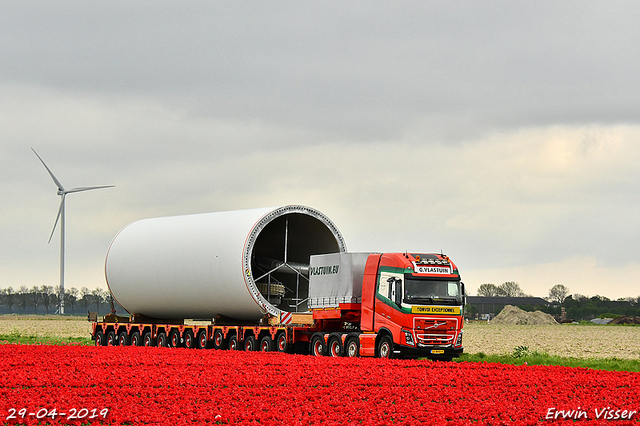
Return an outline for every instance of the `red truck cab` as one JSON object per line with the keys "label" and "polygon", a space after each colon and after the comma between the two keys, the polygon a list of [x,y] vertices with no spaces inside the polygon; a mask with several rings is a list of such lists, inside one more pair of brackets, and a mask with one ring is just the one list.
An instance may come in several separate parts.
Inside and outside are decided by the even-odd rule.
{"label": "red truck cab", "polygon": [[462,340],[463,326],[463,308],[465,301],[464,285],[461,281],[457,267],[447,256],[440,254],[385,253],[370,255],[366,263],[362,288],[361,329],[364,334],[371,333],[375,338],[376,357],[425,357],[436,360],[450,360],[463,352]]}

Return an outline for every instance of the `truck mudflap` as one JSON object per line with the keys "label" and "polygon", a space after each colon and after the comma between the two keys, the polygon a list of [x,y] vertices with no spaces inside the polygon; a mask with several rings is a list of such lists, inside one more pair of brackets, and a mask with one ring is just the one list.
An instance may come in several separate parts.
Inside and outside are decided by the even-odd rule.
{"label": "truck mudflap", "polygon": [[427,358],[431,360],[436,360],[449,361],[460,356],[463,352],[463,347],[457,347],[455,348],[451,346],[441,347],[436,346],[420,347],[419,348],[395,344],[394,347],[394,356],[402,358]]}

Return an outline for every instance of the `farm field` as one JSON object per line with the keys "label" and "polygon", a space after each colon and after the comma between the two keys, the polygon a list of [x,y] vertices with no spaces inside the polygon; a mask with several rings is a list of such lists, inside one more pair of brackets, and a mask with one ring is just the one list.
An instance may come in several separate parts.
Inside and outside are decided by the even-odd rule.
{"label": "farm field", "polygon": [[[515,325],[487,324],[483,322],[472,322],[465,325],[464,340],[465,353],[483,353],[489,355],[510,354],[516,346],[527,346],[529,350],[556,356],[582,358],[605,358],[640,359],[640,326],[608,326],[586,325]],[[83,317],[36,316],[2,315],[0,319],[0,335],[45,336],[65,338],[88,338],[91,330],[90,323]]]}
{"label": "farm field", "polygon": [[91,325],[87,320],[86,316],[68,316],[46,315],[0,315],[0,335],[44,336],[49,337],[69,338],[90,337]]}
{"label": "farm field", "polygon": [[582,358],[601,358],[640,359],[640,326],[609,326],[566,324],[562,325],[521,325],[491,324],[472,322],[465,325],[463,342],[466,353],[482,353],[496,355],[511,353],[516,346],[527,346],[529,350],[556,356]]}
{"label": "farm field", "polygon": [[237,351],[207,351],[145,347],[103,347],[68,345],[34,345],[0,344],[0,415],[5,424],[141,424],[168,425],[201,424],[276,425],[332,425],[351,424],[384,425],[446,424],[451,425],[497,425],[572,424],[576,418],[579,424],[638,424],[640,404],[640,373],[599,371],[586,369],[548,366],[518,366],[489,363],[445,363],[422,360],[393,360],[369,358],[338,358]]}

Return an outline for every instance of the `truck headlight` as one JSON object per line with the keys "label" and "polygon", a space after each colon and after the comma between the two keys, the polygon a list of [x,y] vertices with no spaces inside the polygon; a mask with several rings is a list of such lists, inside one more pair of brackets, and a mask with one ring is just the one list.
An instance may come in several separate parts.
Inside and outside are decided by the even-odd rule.
{"label": "truck headlight", "polygon": [[405,337],[406,342],[408,345],[415,346],[415,345],[411,331],[403,330]]}
{"label": "truck headlight", "polygon": [[463,331],[461,330],[458,335],[458,337],[455,344],[456,347],[462,345],[462,337]]}

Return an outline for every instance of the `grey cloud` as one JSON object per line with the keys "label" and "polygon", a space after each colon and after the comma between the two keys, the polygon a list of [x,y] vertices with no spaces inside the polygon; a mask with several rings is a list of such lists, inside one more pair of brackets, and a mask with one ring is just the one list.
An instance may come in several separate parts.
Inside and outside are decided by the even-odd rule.
{"label": "grey cloud", "polygon": [[330,3],[301,5],[297,3],[158,3],[153,4],[20,3],[12,6],[2,18],[4,78],[75,91],[136,94],[160,100],[163,104],[188,110],[195,116],[278,123],[283,127],[307,127],[335,140],[343,134],[362,140],[390,140],[403,134],[407,127],[423,126],[430,139],[470,138],[494,129],[559,123],[616,122],[636,121],[638,62],[640,31],[630,18],[638,4],[625,2],[605,6],[595,2],[515,4],[506,1],[483,4],[472,2],[414,2],[401,7],[383,2]]}

